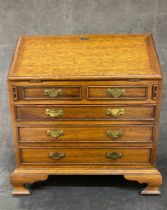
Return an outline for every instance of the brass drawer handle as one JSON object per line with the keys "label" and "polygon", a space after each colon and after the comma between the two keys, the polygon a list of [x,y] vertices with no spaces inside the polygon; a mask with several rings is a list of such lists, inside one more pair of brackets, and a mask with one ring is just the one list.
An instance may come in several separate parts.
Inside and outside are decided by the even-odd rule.
{"label": "brass drawer handle", "polygon": [[119,88],[108,88],[106,92],[107,95],[113,98],[117,98],[125,94],[126,90],[125,92],[125,89]]}
{"label": "brass drawer handle", "polygon": [[107,109],[106,114],[111,116],[116,117],[123,115],[124,115],[125,112],[123,108],[114,108],[112,109]]}
{"label": "brass drawer handle", "polygon": [[64,153],[60,153],[56,152],[54,153],[50,153],[49,152],[48,157],[52,159],[57,160],[61,159],[65,157],[65,154]]}
{"label": "brass drawer handle", "polygon": [[110,153],[106,153],[105,157],[106,155],[106,159],[107,158],[114,160],[118,160],[116,159],[123,157],[123,154],[121,153],[114,152]]}
{"label": "brass drawer handle", "polygon": [[110,137],[114,139],[121,137],[123,135],[123,131],[121,130],[107,130],[106,134]]}
{"label": "brass drawer handle", "polygon": [[62,130],[47,130],[46,134],[47,132],[47,136],[50,136],[54,138],[57,138],[64,135],[64,131]]}
{"label": "brass drawer handle", "polygon": [[49,108],[51,109],[46,109],[45,112],[46,115],[49,115],[49,117],[56,118],[61,117],[59,116],[63,116],[63,110],[62,109],[54,108]]}
{"label": "brass drawer handle", "polygon": [[51,98],[57,98],[62,95],[63,95],[63,89],[59,88],[58,89],[54,88],[49,88],[51,89],[44,89],[44,95],[49,96]]}

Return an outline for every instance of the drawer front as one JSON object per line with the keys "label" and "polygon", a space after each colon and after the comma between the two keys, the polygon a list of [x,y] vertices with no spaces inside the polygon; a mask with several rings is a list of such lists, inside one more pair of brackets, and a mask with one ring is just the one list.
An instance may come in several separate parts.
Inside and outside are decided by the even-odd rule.
{"label": "drawer front", "polygon": [[27,86],[23,87],[18,87],[18,98],[21,100],[43,100],[47,99],[48,100],[68,100],[81,99],[81,86]]}
{"label": "drawer front", "polygon": [[113,100],[146,100],[147,98],[147,94],[148,90],[147,86],[88,86],[87,91],[87,98],[90,99],[96,99]]}
{"label": "drawer front", "polygon": [[138,103],[142,104],[147,103],[152,103],[156,101],[158,96],[158,80],[138,80],[140,81],[132,80],[114,80],[110,81],[69,81],[71,82],[63,81],[45,81],[30,83],[32,82],[13,82],[11,85],[11,90],[13,94],[13,100],[15,101],[22,100],[23,103],[46,104],[44,103],[51,104],[55,103],[60,104],[72,103],[73,99],[75,104],[79,103],[86,104],[105,104],[106,102],[111,104],[122,103],[120,104],[127,103],[132,104]]}
{"label": "drawer front", "polygon": [[21,151],[21,156],[22,164],[26,163],[47,164],[49,163],[54,164],[69,164],[67,163],[74,164],[115,164],[136,163],[141,164],[150,162],[150,157],[151,149],[149,148],[22,148]]}
{"label": "drawer front", "polygon": [[15,107],[16,111],[16,119],[19,120],[57,120],[55,121],[62,120],[153,120],[154,116],[155,108],[154,106],[72,106],[74,105],[68,106],[64,105],[60,106],[44,106],[40,105],[36,106],[22,105],[18,105]]}
{"label": "drawer front", "polygon": [[151,142],[153,137],[153,126],[151,125],[127,125],[101,126],[74,126],[69,126],[71,125],[63,126],[57,126],[53,125],[52,127],[18,127],[19,141],[22,142],[60,142],[101,142],[99,141],[106,142]]}

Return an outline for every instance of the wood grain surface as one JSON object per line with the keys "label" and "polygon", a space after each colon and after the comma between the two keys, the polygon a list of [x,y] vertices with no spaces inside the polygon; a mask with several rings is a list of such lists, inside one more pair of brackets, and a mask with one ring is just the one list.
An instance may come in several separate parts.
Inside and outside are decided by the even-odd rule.
{"label": "wood grain surface", "polygon": [[[66,105],[58,106],[49,106],[51,105],[43,106],[38,105],[34,106],[26,105],[23,106],[19,105],[15,107],[16,113],[16,119],[19,120],[33,120],[31,121],[38,120],[52,121],[65,120],[119,120],[154,120],[155,107],[153,106],[141,106],[143,107],[137,106],[109,106],[111,105],[105,106],[75,106],[71,105],[67,106]],[[59,111],[60,110],[64,113],[60,116],[56,117],[51,117],[46,114],[46,110],[49,109],[54,109],[54,108]],[[107,115],[107,110],[113,110],[115,109],[122,109],[124,110],[124,114],[119,116],[112,116],[108,114]]]}
{"label": "wood grain surface", "polygon": [[[44,164],[51,163],[56,165],[57,164],[62,164],[66,163],[71,164],[85,164],[89,165],[94,164],[111,164],[124,163],[128,164],[135,163],[141,164],[150,162],[150,152],[151,152],[149,148],[136,148],[138,149],[132,148],[100,148],[71,148],[65,147],[67,148],[22,148],[21,151],[21,164],[28,163]],[[118,160],[113,160],[105,157],[107,153],[113,153],[111,152],[121,153],[123,157],[116,159]],[[64,157],[60,159],[56,160],[53,159],[48,156],[49,153],[64,153]]]}
{"label": "wood grain surface", "polygon": [[[23,127],[18,127],[18,130],[19,142],[35,142],[33,143],[42,142],[50,142],[55,143],[60,142],[58,143],[69,142],[76,142],[74,143],[81,142],[152,142],[154,127],[151,125],[101,125],[95,125],[97,126],[89,125],[82,125],[78,126],[68,125],[55,125],[53,124],[49,126],[48,125],[44,125],[44,127],[27,127],[21,126]],[[107,134],[107,131],[122,131],[122,136],[115,138],[113,138]],[[49,136],[47,135],[47,131],[59,131],[61,130],[63,131],[63,135],[56,137]]]}
{"label": "wood grain surface", "polygon": [[154,51],[154,47],[151,35],[83,35],[88,39],[82,40],[80,35],[72,35],[70,36],[24,36],[20,37],[19,41],[9,76],[9,79],[29,79],[33,78],[38,79],[40,78],[49,80],[54,79],[62,80],[77,79],[88,79],[90,80],[100,78],[106,79],[109,78],[131,78],[135,77],[142,78],[161,78],[161,76],[159,64],[155,54],[150,52]]}

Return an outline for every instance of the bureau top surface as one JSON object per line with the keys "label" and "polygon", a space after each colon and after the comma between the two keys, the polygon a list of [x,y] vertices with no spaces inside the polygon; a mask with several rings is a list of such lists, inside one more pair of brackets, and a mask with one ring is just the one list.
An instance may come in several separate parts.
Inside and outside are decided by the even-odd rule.
{"label": "bureau top surface", "polygon": [[52,36],[21,36],[19,39],[12,63],[10,68],[9,77],[10,80],[36,79],[57,80],[89,80],[100,79],[135,78],[160,78],[162,77],[158,60],[152,36],[147,34],[145,35],[74,35]]}

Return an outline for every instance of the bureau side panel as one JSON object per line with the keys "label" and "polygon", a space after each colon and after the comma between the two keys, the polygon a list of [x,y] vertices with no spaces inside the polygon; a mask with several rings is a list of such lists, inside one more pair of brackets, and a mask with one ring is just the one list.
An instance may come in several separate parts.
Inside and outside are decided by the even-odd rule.
{"label": "bureau side panel", "polygon": [[10,83],[12,82],[7,81],[8,87],[9,104],[10,112],[11,120],[12,128],[12,132],[13,144],[15,148],[16,163],[16,167],[20,165],[20,156],[19,152],[18,135],[18,131],[16,125],[15,113],[14,104],[14,97],[17,97],[17,90],[13,88],[12,84]]}
{"label": "bureau side panel", "polygon": [[153,166],[157,167],[156,166],[156,162],[157,150],[157,146],[159,134],[160,120],[160,112],[161,106],[162,96],[163,80],[164,79],[160,79],[158,83],[158,91],[157,102],[157,106],[155,114],[155,121],[156,119],[155,124],[154,134],[153,145],[152,158],[152,162]]}

